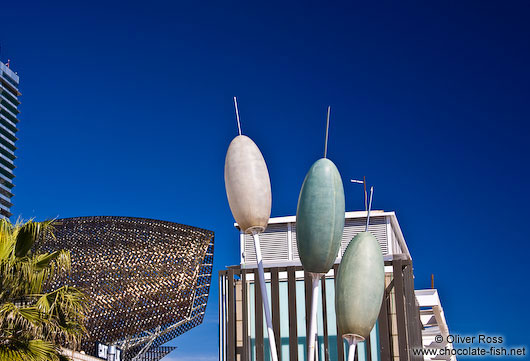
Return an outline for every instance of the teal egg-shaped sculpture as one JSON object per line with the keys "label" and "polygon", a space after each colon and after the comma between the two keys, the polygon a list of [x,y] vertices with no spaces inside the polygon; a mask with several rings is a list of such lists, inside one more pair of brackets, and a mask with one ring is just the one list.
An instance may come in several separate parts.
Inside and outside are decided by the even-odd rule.
{"label": "teal egg-shaped sculpture", "polygon": [[363,232],[356,235],[349,244],[342,258],[336,278],[336,290],[335,301],[336,317],[340,334],[344,335],[348,334],[361,336],[367,339],[379,315],[383,297],[385,281],[384,262],[380,246],[376,238],[368,232]]}
{"label": "teal egg-shaped sculpture", "polygon": [[296,217],[296,237],[299,256],[305,271],[315,273],[327,273],[333,265],[339,251],[344,227],[345,209],[344,189],[339,171],[333,162],[326,158],[321,158],[313,164],[306,176],[301,189],[298,202]]}

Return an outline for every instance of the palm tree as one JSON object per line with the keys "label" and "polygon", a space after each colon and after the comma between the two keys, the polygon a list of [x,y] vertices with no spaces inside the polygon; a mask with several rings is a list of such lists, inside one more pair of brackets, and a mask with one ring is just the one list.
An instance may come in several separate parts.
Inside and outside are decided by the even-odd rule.
{"label": "palm tree", "polygon": [[51,253],[40,253],[37,242],[45,237],[53,237],[52,221],[40,222],[12,223],[6,219],[0,219],[0,360],[27,361],[54,361],[66,359],[60,353],[60,344],[75,349],[86,331],[83,325],[87,303],[83,293],[74,287],[64,286],[45,293],[50,286],[50,282],[55,276],[70,271],[70,253],[62,249]]}

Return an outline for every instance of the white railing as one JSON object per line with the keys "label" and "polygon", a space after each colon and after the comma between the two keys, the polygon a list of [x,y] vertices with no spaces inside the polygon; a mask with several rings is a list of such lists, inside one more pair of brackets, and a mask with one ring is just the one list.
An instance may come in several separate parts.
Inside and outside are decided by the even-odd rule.
{"label": "white railing", "polygon": [[19,83],[19,76],[2,62],[0,62],[0,70],[4,72],[17,83]]}

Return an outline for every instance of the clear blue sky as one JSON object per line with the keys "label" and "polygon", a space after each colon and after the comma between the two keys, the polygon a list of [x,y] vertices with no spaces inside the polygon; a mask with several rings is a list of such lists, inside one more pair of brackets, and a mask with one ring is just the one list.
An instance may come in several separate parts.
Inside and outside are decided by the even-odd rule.
{"label": "clear blue sky", "polygon": [[[530,76],[530,8],[528,2],[379,2],[375,4],[326,2],[285,3],[152,1],[96,1],[4,2],[0,14],[1,60],[10,62],[21,78],[21,117],[15,175],[14,219],[104,215],[140,216],[178,222],[211,229],[216,232],[215,271],[238,262],[238,239],[224,191],[223,171],[225,151],[236,133],[232,97],[239,96],[243,131],[260,146],[269,167],[273,191],[272,216],[294,215],[301,183],[312,162],[322,156],[326,105],[332,105],[329,156],[338,166],[345,184],[347,211],[364,207],[360,186],[347,184],[350,178],[366,176],[376,189],[373,208],[396,211],[414,261],[416,288],[430,287],[430,273],[434,273],[451,332],[467,335],[504,335],[507,345],[528,345],[528,247]],[[217,284],[215,276],[204,324],[171,343],[179,347],[168,359],[211,361],[217,359]]]}

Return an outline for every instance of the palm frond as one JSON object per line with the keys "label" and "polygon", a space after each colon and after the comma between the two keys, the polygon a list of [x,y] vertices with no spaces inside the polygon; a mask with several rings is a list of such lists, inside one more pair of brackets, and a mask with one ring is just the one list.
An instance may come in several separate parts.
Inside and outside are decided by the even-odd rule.
{"label": "palm frond", "polygon": [[25,223],[18,222],[14,225],[7,220],[0,218],[0,360],[23,360],[38,361],[45,360],[60,361],[58,344],[67,345],[75,348],[86,333],[84,325],[85,314],[88,304],[82,291],[73,287],[64,286],[47,293],[42,292],[55,277],[70,271],[71,260],[69,251],[60,250],[50,253],[40,253],[38,241],[53,235],[53,220],[42,222],[29,221]]}
{"label": "palm frond", "polygon": [[33,246],[38,237],[40,233],[41,223],[32,221],[29,221],[14,231],[16,233],[15,237],[16,241],[15,246],[15,257],[22,257],[26,256]]}
{"label": "palm frond", "polygon": [[59,361],[59,350],[53,343],[38,339],[28,340],[24,342],[14,339],[4,339],[0,344],[0,360],[19,361]]}

